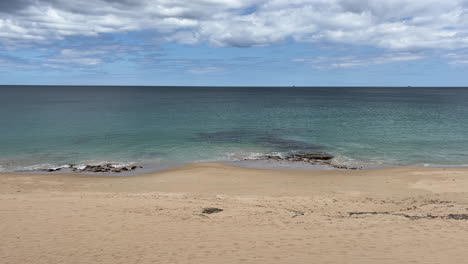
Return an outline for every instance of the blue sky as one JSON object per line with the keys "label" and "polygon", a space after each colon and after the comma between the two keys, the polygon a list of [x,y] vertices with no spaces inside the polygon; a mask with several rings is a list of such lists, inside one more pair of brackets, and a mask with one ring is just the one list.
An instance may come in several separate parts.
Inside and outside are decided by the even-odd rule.
{"label": "blue sky", "polygon": [[295,85],[299,86],[336,85],[466,86],[468,73],[468,1],[458,0],[435,1],[431,0],[392,0],[384,1],[362,0],[199,0],[188,1],[176,0],[68,0],[18,0],[0,2],[0,84],[170,85]]}

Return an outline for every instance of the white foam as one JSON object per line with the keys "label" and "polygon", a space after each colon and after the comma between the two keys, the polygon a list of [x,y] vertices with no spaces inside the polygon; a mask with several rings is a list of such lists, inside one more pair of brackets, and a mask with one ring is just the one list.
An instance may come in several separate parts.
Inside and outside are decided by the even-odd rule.
{"label": "white foam", "polygon": [[35,165],[27,166],[22,168],[21,170],[26,171],[37,171],[45,169],[51,169],[55,167],[54,165],[50,164],[37,164]]}
{"label": "white foam", "polygon": [[266,153],[262,152],[255,152],[239,153],[229,152],[231,153],[226,153],[224,157],[220,160],[236,161],[249,160],[257,160],[269,155],[274,156],[278,156],[283,157],[287,154],[280,152],[270,152]]}
{"label": "white foam", "polygon": [[391,167],[396,166],[400,166],[404,165],[395,160],[380,158],[382,159],[357,159],[342,155],[337,155],[331,160],[331,164],[339,166],[341,165],[344,166],[351,168],[361,168],[366,169]]}
{"label": "white foam", "polygon": [[45,164],[37,164],[29,166],[20,167],[13,170],[14,171],[39,171],[43,170],[52,169],[56,170],[59,169],[68,168],[71,166],[67,165],[63,165],[59,166],[47,163],[43,163]]}
{"label": "white foam", "polygon": [[87,160],[79,162],[77,165],[74,166],[74,167],[81,170],[82,169],[84,169],[87,165],[92,166],[98,166],[107,164],[111,164],[111,167],[116,168],[126,167],[127,166],[133,165],[137,162],[119,162],[111,161],[105,160],[107,161],[99,160]]}
{"label": "white foam", "polygon": [[451,165],[437,164],[432,164],[426,163],[421,166],[432,168],[467,168],[468,166],[468,164]]}
{"label": "white foam", "polygon": [[248,168],[262,169],[295,170],[331,170],[336,168],[325,165],[319,165],[302,162],[291,162],[283,160],[280,161],[276,160],[243,160],[239,161],[234,161],[228,162],[228,164]]}
{"label": "white foam", "polygon": [[335,156],[330,162],[332,165],[337,166],[355,167],[358,168],[363,167],[365,164],[361,161],[359,161],[349,157],[341,155],[337,155],[339,156]]}

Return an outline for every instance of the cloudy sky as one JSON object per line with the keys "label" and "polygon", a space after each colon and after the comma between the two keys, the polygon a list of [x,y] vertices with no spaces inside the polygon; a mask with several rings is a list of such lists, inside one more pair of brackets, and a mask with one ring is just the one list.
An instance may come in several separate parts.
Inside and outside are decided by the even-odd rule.
{"label": "cloudy sky", "polygon": [[468,0],[214,0],[0,0],[0,84],[92,84],[123,85],[404,85],[441,85],[468,86]]}

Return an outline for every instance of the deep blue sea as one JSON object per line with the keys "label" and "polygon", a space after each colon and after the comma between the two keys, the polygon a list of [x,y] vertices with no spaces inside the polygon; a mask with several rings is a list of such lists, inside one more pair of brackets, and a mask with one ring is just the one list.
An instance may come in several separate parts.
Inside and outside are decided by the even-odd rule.
{"label": "deep blue sea", "polygon": [[336,156],[334,163],[364,166],[396,166],[400,165],[437,166],[468,166],[468,88],[448,88],[320,87],[104,87],[82,86],[0,86],[0,171],[22,171],[61,166],[65,164],[136,163],[155,168],[202,161],[234,161],[269,153],[308,152],[327,152]]}

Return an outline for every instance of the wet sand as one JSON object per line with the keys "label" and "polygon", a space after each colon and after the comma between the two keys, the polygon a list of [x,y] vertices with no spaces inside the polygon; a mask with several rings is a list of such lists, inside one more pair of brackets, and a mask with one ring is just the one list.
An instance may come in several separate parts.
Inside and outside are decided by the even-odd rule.
{"label": "wet sand", "polygon": [[[264,170],[237,167],[216,163],[198,163],[171,170],[131,176],[92,176],[73,174],[28,175],[0,174],[0,263],[272,263],[465,263],[468,256],[468,169],[456,168],[419,168],[407,167],[357,171],[335,170],[314,171]],[[220,208],[224,211],[211,214],[202,214],[203,209],[208,207]]]}

